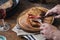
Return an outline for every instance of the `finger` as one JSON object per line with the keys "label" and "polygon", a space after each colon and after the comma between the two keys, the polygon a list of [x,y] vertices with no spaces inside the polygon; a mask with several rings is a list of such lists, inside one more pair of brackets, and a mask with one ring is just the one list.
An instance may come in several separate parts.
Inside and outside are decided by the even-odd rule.
{"label": "finger", "polygon": [[48,12],[44,15],[46,16],[52,14],[52,12],[54,11],[51,10],[47,11]]}
{"label": "finger", "polygon": [[53,36],[53,40],[57,40],[57,39],[56,35],[54,38]]}
{"label": "finger", "polygon": [[45,27],[40,27],[40,30],[43,30],[44,28]]}
{"label": "finger", "polygon": [[43,30],[41,31],[39,32],[44,35],[45,34],[45,30]]}
{"label": "finger", "polygon": [[56,16],[53,18],[60,18],[60,15]]}
{"label": "finger", "polygon": [[45,15],[46,16],[50,13],[50,9]]}
{"label": "finger", "polygon": [[56,10],[52,9],[48,11],[45,15],[45,16],[55,14],[53,13],[57,13],[57,10],[55,9]]}
{"label": "finger", "polygon": [[47,23],[43,23],[40,27],[40,29],[44,29],[49,26],[48,25]]}
{"label": "finger", "polygon": [[41,32],[39,33],[44,35],[43,31],[39,31]]}
{"label": "finger", "polygon": [[44,29],[46,26],[47,25],[43,24],[40,26],[40,29]]}

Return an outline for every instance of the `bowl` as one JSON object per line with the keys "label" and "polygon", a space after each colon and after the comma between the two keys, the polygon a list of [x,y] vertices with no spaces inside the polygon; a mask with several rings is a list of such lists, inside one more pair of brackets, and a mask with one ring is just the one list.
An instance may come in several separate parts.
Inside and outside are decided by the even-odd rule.
{"label": "bowl", "polygon": [[0,40],[7,40],[5,36],[0,35]]}

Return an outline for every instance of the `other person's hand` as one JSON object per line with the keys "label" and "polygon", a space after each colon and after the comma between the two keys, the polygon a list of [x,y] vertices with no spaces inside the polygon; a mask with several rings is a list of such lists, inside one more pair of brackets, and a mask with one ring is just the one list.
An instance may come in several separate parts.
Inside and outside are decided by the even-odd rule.
{"label": "other person's hand", "polygon": [[56,18],[60,18],[60,5],[58,5],[56,6],[50,10],[49,9],[45,16],[49,15],[58,14],[58,15],[54,17]]}

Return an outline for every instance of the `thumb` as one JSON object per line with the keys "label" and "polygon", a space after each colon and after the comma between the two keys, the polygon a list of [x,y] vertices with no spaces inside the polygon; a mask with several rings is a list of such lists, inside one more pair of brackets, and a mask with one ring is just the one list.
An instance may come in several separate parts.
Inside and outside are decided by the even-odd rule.
{"label": "thumb", "polygon": [[52,10],[48,10],[48,11],[45,15],[45,16],[50,15],[57,13],[57,10],[51,9]]}
{"label": "thumb", "polygon": [[50,15],[51,15],[53,11],[52,10],[48,10],[48,11],[45,15],[45,16]]}

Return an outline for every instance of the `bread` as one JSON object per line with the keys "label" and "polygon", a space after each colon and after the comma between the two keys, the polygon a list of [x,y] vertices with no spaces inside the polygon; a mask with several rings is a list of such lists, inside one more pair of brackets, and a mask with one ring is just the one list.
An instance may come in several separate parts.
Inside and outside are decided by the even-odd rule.
{"label": "bread", "polygon": [[[33,7],[29,9],[28,9],[20,14],[20,15],[17,20],[17,21],[20,26],[20,29],[21,27],[24,31],[36,33],[40,31],[40,25],[42,25],[38,22],[35,22],[31,20],[33,19],[29,19],[28,14],[31,14],[37,16],[41,16],[42,12],[42,11],[46,13],[48,10],[48,9],[41,7]],[[47,17],[46,20],[44,17],[45,21],[44,19],[43,21],[51,24],[53,17]],[[50,19],[49,20],[49,18],[50,18]]]}
{"label": "bread", "polygon": [[8,0],[8,1],[1,5],[0,8],[1,9],[6,9],[12,7],[13,3],[13,1],[12,0]]}

